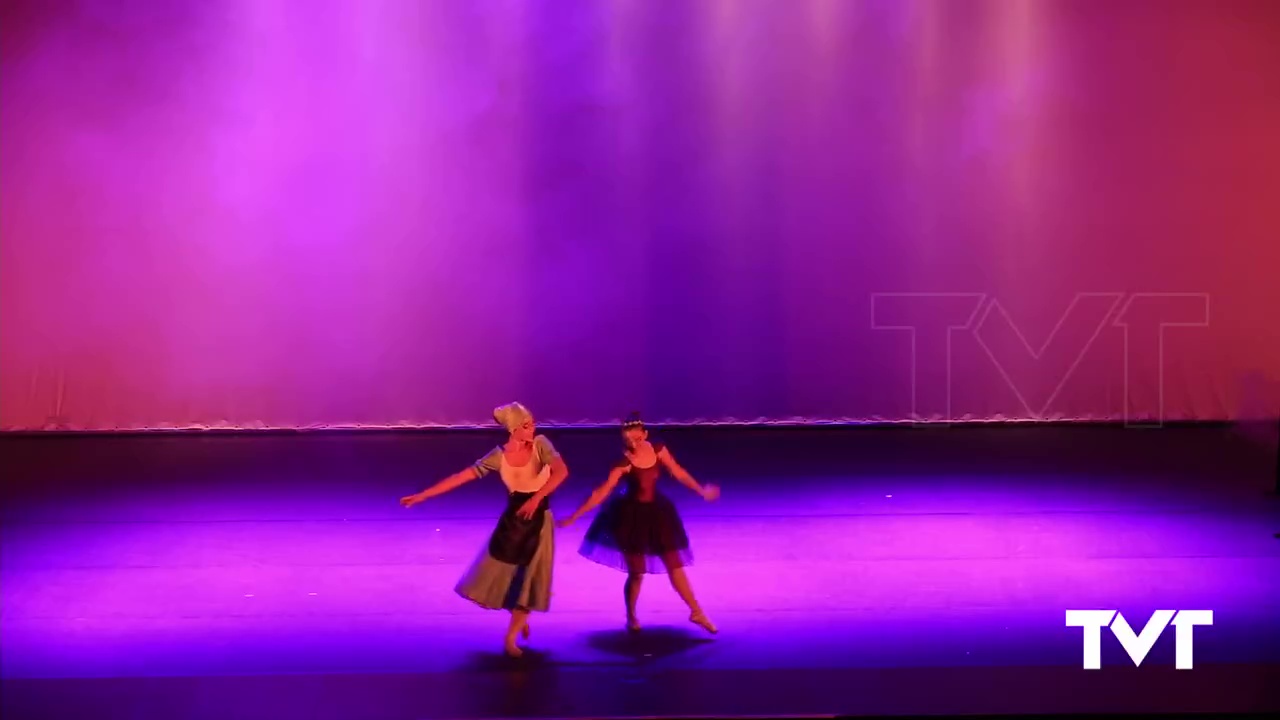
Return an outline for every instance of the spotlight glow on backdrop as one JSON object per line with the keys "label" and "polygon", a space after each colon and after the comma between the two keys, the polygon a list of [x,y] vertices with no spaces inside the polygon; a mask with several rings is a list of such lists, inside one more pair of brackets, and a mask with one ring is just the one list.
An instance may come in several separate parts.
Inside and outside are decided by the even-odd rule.
{"label": "spotlight glow on backdrop", "polygon": [[0,427],[7,429],[467,424],[487,422],[488,407],[518,397],[548,422],[607,422],[637,407],[654,421],[1110,418],[1232,419],[1244,377],[1280,369],[1279,286],[1280,170],[1280,7],[1266,0],[1016,1],[775,2],[755,0],[566,3],[369,1],[5,2],[0,20],[3,102],[0,106]]}

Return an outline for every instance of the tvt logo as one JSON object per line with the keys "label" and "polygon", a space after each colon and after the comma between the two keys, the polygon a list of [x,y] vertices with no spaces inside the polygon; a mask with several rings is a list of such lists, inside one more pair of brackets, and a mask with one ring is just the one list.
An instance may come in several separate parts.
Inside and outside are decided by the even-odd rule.
{"label": "tvt logo", "polygon": [[957,416],[952,407],[953,343],[974,343],[985,353],[1029,417],[1047,417],[1071,376],[1100,338],[1119,334],[1122,345],[1123,367],[1119,368],[1126,425],[1140,416],[1154,415],[1156,426],[1164,421],[1165,332],[1172,328],[1203,328],[1209,325],[1209,295],[1202,293],[1156,293],[1088,292],[1075,295],[1056,319],[1042,318],[1040,327],[1022,327],[1013,321],[1014,315],[1001,299],[981,293],[874,293],[871,297],[871,328],[903,334],[909,343],[911,370],[911,415],[918,419],[939,418],[948,422]]}
{"label": "tvt logo", "polygon": [[1193,630],[1196,625],[1213,625],[1213,612],[1209,610],[1157,610],[1146,623],[1141,632],[1136,634],[1118,610],[1066,610],[1066,627],[1083,627],[1083,669],[1101,669],[1101,628],[1108,626],[1136,666],[1140,665],[1170,622],[1175,626],[1175,668],[1180,669],[1193,669]]}

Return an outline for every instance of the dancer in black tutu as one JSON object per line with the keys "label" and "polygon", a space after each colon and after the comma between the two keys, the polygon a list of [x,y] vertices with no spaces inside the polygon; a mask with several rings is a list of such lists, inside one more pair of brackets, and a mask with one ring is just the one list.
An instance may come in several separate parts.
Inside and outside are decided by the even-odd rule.
{"label": "dancer in black tutu", "polygon": [[[566,527],[602,502],[605,506],[588,528],[579,553],[592,561],[628,573],[624,588],[628,628],[633,631],[641,629],[636,614],[636,605],[644,574],[667,573],[673,587],[691,611],[690,621],[713,633],[718,630],[698,604],[684,569],[693,559],[688,538],[675,505],[655,488],[663,467],[678,481],[710,502],[719,497],[719,489],[713,485],[701,485],[678,464],[667,447],[658,440],[649,441],[647,431],[636,412],[623,424],[624,456],[614,467],[605,482],[595,490],[583,505],[559,526]],[[622,493],[610,497],[624,476],[627,482]]]}

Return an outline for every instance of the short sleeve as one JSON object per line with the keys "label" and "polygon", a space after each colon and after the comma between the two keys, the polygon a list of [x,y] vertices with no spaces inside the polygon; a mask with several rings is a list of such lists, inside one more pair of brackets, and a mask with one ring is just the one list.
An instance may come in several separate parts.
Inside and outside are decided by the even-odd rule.
{"label": "short sleeve", "polygon": [[550,465],[559,455],[550,440],[545,435],[538,435],[534,441],[534,445],[538,460],[543,465]]}
{"label": "short sleeve", "polygon": [[496,447],[471,466],[476,472],[478,477],[482,477],[493,471],[499,471],[501,467],[501,457],[503,452],[501,447]]}

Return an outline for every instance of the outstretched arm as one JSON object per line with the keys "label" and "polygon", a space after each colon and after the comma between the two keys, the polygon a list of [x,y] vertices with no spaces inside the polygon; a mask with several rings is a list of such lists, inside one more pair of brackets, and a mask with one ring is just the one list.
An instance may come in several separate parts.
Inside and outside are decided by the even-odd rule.
{"label": "outstretched arm", "polygon": [[480,475],[479,471],[473,466],[451,475],[420,492],[401,499],[401,504],[407,508],[431,498],[438,496],[453,490],[468,482],[477,479]]}
{"label": "outstretched arm", "polygon": [[595,489],[589,497],[571,516],[560,524],[564,525],[571,524],[603,502],[614,490],[616,486],[625,473],[629,470],[629,466],[617,466],[609,474],[605,482]]}
{"label": "outstretched arm", "polygon": [[667,469],[676,480],[707,500],[714,500],[718,495],[718,488],[713,485],[700,485],[675,459],[667,447],[663,446],[657,454],[659,460]]}

